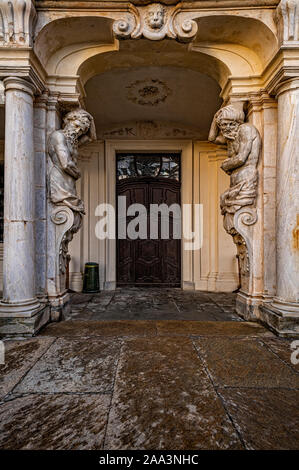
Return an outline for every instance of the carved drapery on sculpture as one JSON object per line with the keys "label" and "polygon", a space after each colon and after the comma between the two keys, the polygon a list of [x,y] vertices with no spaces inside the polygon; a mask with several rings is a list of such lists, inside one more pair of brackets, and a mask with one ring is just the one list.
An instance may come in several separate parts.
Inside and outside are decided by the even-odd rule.
{"label": "carved drapery on sculpture", "polygon": [[280,43],[292,41],[299,41],[299,0],[281,0],[277,8],[277,16],[278,32]]}
{"label": "carved drapery on sculpture", "polygon": [[191,42],[196,36],[198,29],[197,23],[193,20],[180,18],[180,7],[164,5],[160,3],[152,3],[144,7],[135,8],[133,13],[128,13],[121,19],[115,21],[113,25],[113,30],[114,34],[117,39],[138,39],[142,37],[151,40],[161,40],[166,37],[176,39],[181,42]]}
{"label": "carved drapery on sculpture", "polygon": [[224,217],[224,228],[232,237],[237,247],[241,273],[244,277],[249,275],[252,256],[251,244],[252,236],[252,226],[257,222],[257,215],[255,207],[257,194],[258,182],[258,172],[257,168],[261,147],[261,138],[259,133],[255,126],[245,122],[245,117],[243,109],[243,103],[235,103],[222,108],[215,115],[210,131],[209,140],[219,144],[227,144],[228,154],[228,158],[222,163],[221,167],[230,177],[230,186],[221,196],[220,202],[221,212]]}
{"label": "carved drapery on sculpture", "polygon": [[74,235],[80,228],[82,224],[82,217],[84,213],[84,205],[82,200],[78,197],[76,187],[76,182],[81,175],[77,165],[78,149],[79,145],[96,139],[94,123],[92,116],[82,109],[78,109],[69,113],[65,116],[63,129],[54,131],[49,137],[48,146],[48,197],[51,207],[50,219],[56,227],[55,236],[55,249],[56,277],[65,274],[68,257],[68,246]]}
{"label": "carved drapery on sculpture", "polygon": [[32,42],[33,28],[36,17],[36,12],[32,0],[0,0],[0,45],[5,46],[16,45],[31,46]]}

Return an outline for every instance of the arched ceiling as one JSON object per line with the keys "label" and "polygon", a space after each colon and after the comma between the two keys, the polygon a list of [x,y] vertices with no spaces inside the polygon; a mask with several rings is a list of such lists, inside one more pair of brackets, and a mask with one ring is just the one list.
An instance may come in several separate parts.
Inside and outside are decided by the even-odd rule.
{"label": "arched ceiling", "polygon": [[90,79],[85,86],[87,96],[85,102],[88,111],[94,116],[98,134],[103,130],[123,123],[135,121],[157,121],[168,122],[196,130],[197,137],[206,141],[212,119],[214,114],[221,105],[220,88],[215,80],[199,72],[186,68],[166,65],[158,66],[153,64],[146,67],[134,67],[109,70]]}
{"label": "arched ceiling", "polygon": [[157,66],[163,67],[180,67],[192,70],[207,75],[215,80],[222,86],[230,75],[230,71],[221,60],[207,54],[191,50],[187,45],[178,43],[171,40],[166,40],[154,42],[145,39],[140,41],[128,40],[120,43],[118,50],[96,54],[84,62],[78,71],[83,85],[92,77],[114,69],[127,69],[129,68]]}
{"label": "arched ceiling", "polygon": [[230,75],[239,77],[243,76],[260,75],[266,64],[273,55],[277,47],[277,43],[269,15],[267,17],[271,27],[267,25],[260,19],[242,16],[244,12],[240,11],[236,15],[226,11],[220,15],[204,12],[201,17],[194,18],[198,24],[198,33],[196,39],[189,47],[185,44],[180,44],[173,40],[153,41],[127,40],[118,42],[114,38],[112,32],[113,19],[89,15],[56,19],[43,26],[37,34],[34,49],[49,76],[80,76],[83,83],[93,76],[102,73],[110,68],[127,66],[166,65],[171,66],[177,64],[206,74],[214,78],[222,87]]}
{"label": "arched ceiling", "polygon": [[277,41],[272,31],[262,22],[254,18],[242,17],[238,15],[234,16],[223,15],[214,15],[212,16],[205,16],[197,19],[198,27],[198,32],[195,43],[208,43],[217,45],[222,44],[228,44],[239,45],[248,48],[249,51],[253,51],[264,65],[272,58],[277,46]]}
{"label": "arched ceiling", "polygon": [[[70,17],[55,20],[46,25],[39,33],[35,41],[34,50],[44,67],[47,68],[50,58],[57,54],[57,51],[63,51],[65,48],[69,50],[70,46],[74,46],[72,50],[79,48],[80,43],[99,44],[109,44],[113,43],[112,26],[112,20],[100,17],[85,17],[80,16],[72,18]],[[64,54],[58,54],[59,57]]]}

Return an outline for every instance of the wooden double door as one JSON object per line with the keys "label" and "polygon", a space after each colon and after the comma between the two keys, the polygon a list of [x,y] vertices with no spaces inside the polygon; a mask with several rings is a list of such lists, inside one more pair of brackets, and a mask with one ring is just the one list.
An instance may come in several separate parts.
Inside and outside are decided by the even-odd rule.
{"label": "wooden double door", "polygon": [[[117,277],[118,285],[170,287],[180,287],[181,283],[181,239],[174,238],[173,225],[173,215],[171,211],[169,214],[169,239],[161,239],[161,218],[164,215],[159,213],[158,235],[158,239],[151,239],[150,234],[150,208],[151,204],[165,204],[169,206],[173,204],[180,204],[180,194],[181,186],[180,182],[174,179],[152,177],[130,178],[117,181],[117,196],[126,196],[126,207],[132,204],[142,204],[147,210],[147,238],[133,240],[128,238],[124,239],[117,238]],[[135,217],[127,217],[126,221],[127,226]],[[182,222],[175,220],[175,224]],[[117,225],[119,231],[119,221]]]}

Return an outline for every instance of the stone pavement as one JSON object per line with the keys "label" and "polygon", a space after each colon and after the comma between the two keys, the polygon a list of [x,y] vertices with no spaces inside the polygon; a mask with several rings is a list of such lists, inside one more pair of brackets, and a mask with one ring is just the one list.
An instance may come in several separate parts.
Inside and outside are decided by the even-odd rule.
{"label": "stone pavement", "polygon": [[72,312],[66,319],[83,320],[184,320],[207,321],[239,321],[241,320],[234,310],[235,302],[235,294],[186,291],[180,289],[126,288],[110,292],[108,291],[93,295],[81,294],[75,294],[72,299],[73,305]]}
{"label": "stone pavement", "polygon": [[0,367],[0,449],[176,449],[299,449],[299,367],[291,364],[290,340],[279,339],[260,325],[241,321],[233,310],[234,295],[185,292],[178,290],[129,289],[89,296],[75,294],[72,314],[65,321],[47,326],[38,337],[23,341],[6,341],[6,364]]}

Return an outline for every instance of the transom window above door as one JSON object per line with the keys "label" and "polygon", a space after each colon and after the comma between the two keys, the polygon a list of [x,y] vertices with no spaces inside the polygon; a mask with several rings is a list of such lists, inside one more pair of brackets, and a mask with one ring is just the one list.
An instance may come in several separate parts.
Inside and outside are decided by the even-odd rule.
{"label": "transom window above door", "polygon": [[143,153],[117,153],[117,180],[122,180],[132,178],[142,178],[147,177],[166,178],[180,181],[180,154],[178,153],[157,154],[153,153],[149,154]]}

